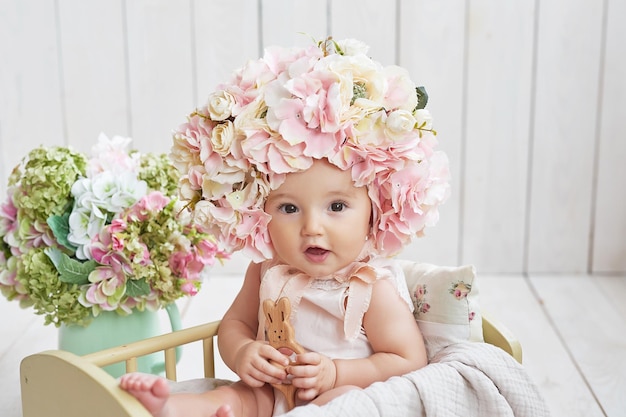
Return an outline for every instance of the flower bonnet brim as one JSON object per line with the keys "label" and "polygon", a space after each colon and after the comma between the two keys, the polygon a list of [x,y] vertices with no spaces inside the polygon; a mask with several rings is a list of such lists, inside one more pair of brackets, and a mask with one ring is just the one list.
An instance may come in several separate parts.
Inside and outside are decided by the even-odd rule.
{"label": "flower bonnet brim", "polygon": [[329,39],[305,48],[268,48],[261,59],[249,62],[234,73],[229,81],[210,94],[207,104],[191,113],[187,122],[175,130],[170,158],[181,173],[180,194],[197,222],[210,230],[228,252],[241,250],[256,262],[272,258],[274,250],[266,228],[271,218],[263,209],[267,194],[281,185],[286,174],[306,170],[317,159],[324,158],[342,170],[351,170],[355,186],[367,186],[373,209],[372,225],[373,251],[383,255],[396,255],[413,237],[423,234],[424,227],[434,225],[438,219],[438,207],[449,195],[449,173],[447,157],[442,151],[435,151],[437,143],[429,112],[425,108],[426,96],[423,88],[416,88],[406,69],[396,66],[383,66],[366,55],[368,46],[356,40],[336,41]]}

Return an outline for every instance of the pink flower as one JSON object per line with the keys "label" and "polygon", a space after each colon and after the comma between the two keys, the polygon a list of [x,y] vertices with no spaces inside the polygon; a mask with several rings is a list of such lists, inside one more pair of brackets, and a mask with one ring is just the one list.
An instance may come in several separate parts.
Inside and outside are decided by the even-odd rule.
{"label": "pink flower", "polygon": [[92,154],[96,156],[90,160],[88,165],[87,174],[89,177],[93,177],[97,174],[107,171],[127,171],[136,172],[139,167],[139,163],[138,158],[129,153],[132,140],[131,138],[116,136],[110,139],[103,133],[100,133],[97,144],[92,149]]}
{"label": "pink flower", "polygon": [[456,299],[462,299],[467,297],[470,292],[471,289],[464,282],[460,281],[455,284],[451,290],[451,292]]}
{"label": "pink flower", "polygon": [[128,274],[132,274],[132,268],[129,264],[128,260],[124,255],[122,251],[125,245],[123,241],[111,234],[109,228],[105,228],[99,233],[92,243],[91,250],[91,255],[93,259],[100,264],[110,266],[116,273],[122,271]]}
{"label": "pink flower", "polygon": [[315,72],[297,79],[293,79],[285,83],[284,87],[275,82],[268,86],[266,93],[266,103],[270,108],[267,114],[267,121],[269,126],[280,134],[283,139],[292,145],[304,144],[303,155],[318,159],[336,153],[339,146],[347,136],[340,128],[338,110],[341,105],[338,92],[337,77]]}
{"label": "pink flower", "polygon": [[420,299],[421,299],[424,297],[425,293],[425,289],[423,285],[418,285],[415,290],[414,293],[415,298]]}
{"label": "pink flower", "polygon": [[243,243],[243,247],[244,253],[252,258],[255,262],[261,259],[269,259],[273,254],[273,248],[270,242],[269,234],[267,230],[267,226],[272,217],[259,208],[254,210],[244,210],[242,214],[243,216],[242,222],[235,227],[235,234]]}
{"label": "pink flower", "polygon": [[265,174],[274,173],[286,173],[309,168],[312,164],[312,159],[304,155],[304,149],[305,145],[303,143],[291,144],[279,136],[275,137],[264,131],[260,131],[249,137],[242,145],[242,150],[245,156],[254,161],[257,169]]}
{"label": "pink flower", "polygon": [[10,195],[7,199],[0,207],[0,235],[5,235],[10,233],[14,233],[18,229],[17,214],[17,209],[14,204],[13,200]]}
{"label": "pink flower", "polygon": [[417,97],[414,93],[416,86],[410,78],[408,71],[404,68],[392,65],[384,68],[383,72],[387,82],[387,88],[384,97],[384,107],[389,110],[394,109],[401,109],[411,111],[417,106]]}
{"label": "pink flower", "polygon": [[153,191],[143,197],[136,203],[128,209],[127,216],[132,219],[141,221],[146,220],[150,213],[151,212],[157,212],[161,210],[169,203],[170,199],[158,191]]}
{"label": "pink flower", "polygon": [[204,265],[211,265],[215,262],[215,258],[219,251],[217,244],[213,243],[208,240],[202,240],[195,245],[196,249],[196,255],[200,261]]}
{"label": "pink flower", "polygon": [[174,275],[189,279],[197,279],[204,268],[205,264],[196,258],[195,254],[188,252],[175,252],[170,257],[168,263],[171,270]]}
{"label": "pink flower", "polygon": [[125,291],[120,291],[126,284],[126,279],[123,273],[107,266],[97,267],[97,268],[89,274],[89,279],[94,285],[89,285],[82,301],[83,304],[88,307],[96,305],[106,311],[112,311],[117,309],[120,300]]}
{"label": "pink flower", "polygon": [[197,294],[198,290],[194,282],[192,281],[187,280],[180,287],[182,292],[188,295],[193,296]]}

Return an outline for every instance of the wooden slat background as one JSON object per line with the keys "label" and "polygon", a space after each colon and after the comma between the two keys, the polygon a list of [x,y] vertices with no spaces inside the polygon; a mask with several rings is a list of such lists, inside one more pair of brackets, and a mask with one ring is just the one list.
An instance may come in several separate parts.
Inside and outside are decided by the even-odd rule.
{"label": "wooden slat background", "polygon": [[[8,173],[24,154],[37,145],[70,145],[87,153],[99,134],[132,136],[137,150],[168,152],[171,140],[170,133],[196,105],[201,105],[213,87],[246,61],[260,56],[265,45],[306,45],[313,37],[358,38],[371,45],[370,54],[384,64],[398,63],[409,68],[415,81],[427,86],[442,148],[449,154],[453,176],[453,195],[442,209],[440,224],[406,250],[410,257],[440,264],[474,263],[480,271],[508,273],[625,273],[626,269],[626,59],[624,52],[626,0],[518,0],[512,3],[495,0],[201,0],[178,1],[158,0],[0,0],[0,193],[5,194]],[[232,262],[226,269],[242,271],[242,262]]]}

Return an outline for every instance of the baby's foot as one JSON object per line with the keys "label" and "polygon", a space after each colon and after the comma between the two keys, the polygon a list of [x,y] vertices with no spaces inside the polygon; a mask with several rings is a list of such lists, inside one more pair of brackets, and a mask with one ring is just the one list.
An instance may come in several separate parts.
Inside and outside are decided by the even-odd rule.
{"label": "baby's foot", "polygon": [[167,401],[170,395],[169,386],[166,380],[160,377],[153,375],[138,373],[131,373],[123,375],[120,379],[120,387],[125,390],[138,399],[147,410],[155,417],[165,417],[164,410]]}
{"label": "baby's foot", "polygon": [[222,406],[218,408],[214,416],[215,417],[235,417],[234,413],[229,405],[222,405]]}

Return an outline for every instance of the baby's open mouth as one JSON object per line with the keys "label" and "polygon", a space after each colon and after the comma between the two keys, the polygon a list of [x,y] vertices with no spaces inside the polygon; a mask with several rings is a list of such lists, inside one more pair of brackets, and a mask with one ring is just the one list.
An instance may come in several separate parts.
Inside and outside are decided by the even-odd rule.
{"label": "baby's open mouth", "polygon": [[312,255],[321,255],[329,251],[326,251],[328,250],[318,247],[310,247],[306,249],[306,252]]}
{"label": "baby's open mouth", "polygon": [[329,252],[329,251],[323,248],[319,247],[310,247],[305,250],[305,254],[312,260],[317,261],[322,261]]}

